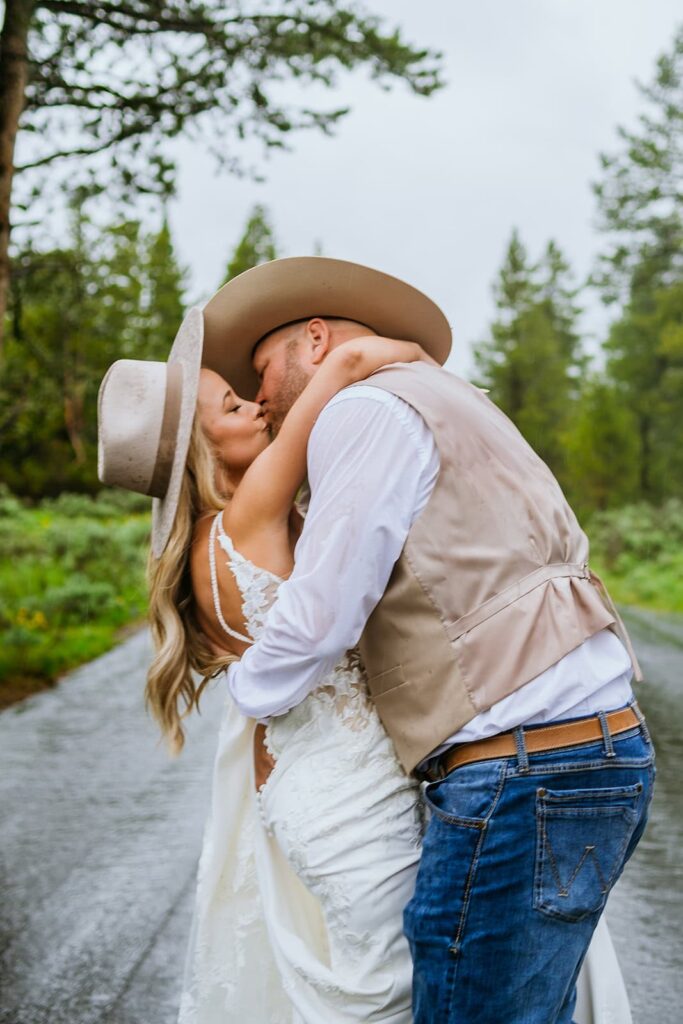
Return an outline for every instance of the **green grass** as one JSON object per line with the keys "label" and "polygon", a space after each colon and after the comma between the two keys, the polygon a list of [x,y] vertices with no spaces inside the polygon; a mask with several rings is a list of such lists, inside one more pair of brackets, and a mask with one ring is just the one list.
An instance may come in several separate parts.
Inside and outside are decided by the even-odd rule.
{"label": "green grass", "polygon": [[0,493],[0,708],[51,684],[59,674],[105,652],[115,644],[123,628],[146,615],[146,592],[144,574],[149,528],[148,500],[125,494],[104,493],[95,498],[69,494],[28,508],[5,491]]}

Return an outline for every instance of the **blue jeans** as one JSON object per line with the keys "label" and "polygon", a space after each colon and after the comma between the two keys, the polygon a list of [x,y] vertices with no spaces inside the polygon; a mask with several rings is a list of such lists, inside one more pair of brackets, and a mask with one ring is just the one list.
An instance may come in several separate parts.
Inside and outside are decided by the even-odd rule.
{"label": "blue jeans", "polygon": [[608,895],[644,831],[654,782],[654,753],[645,724],[616,736],[566,749],[528,755],[520,740],[526,730],[517,730],[519,755],[462,766],[425,789],[431,814],[413,898],[406,908],[404,922],[414,961],[414,1024],[570,1024],[576,998],[575,987],[579,969]]}

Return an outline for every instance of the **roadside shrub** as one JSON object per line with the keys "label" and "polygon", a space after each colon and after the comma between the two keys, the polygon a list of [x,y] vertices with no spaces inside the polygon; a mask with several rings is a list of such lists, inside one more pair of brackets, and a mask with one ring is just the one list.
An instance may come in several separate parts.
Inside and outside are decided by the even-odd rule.
{"label": "roadside shrub", "polygon": [[638,562],[651,562],[659,559],[668,552],[672,554],[683,548],[683,500],[671,499],[658,508],[642,503],[595,514],[588,525],[588,534],[595,549],[601,553],[606,565],[610,568],[615,568],[625,555]]}
{"label": "roadside shrub", "polygon": [[36,539],[33,532],[30,528],[29,518],[18,515],[14,517],[3,517],[0,513],[0,560],[9,561],[29,554],[36,551]]}
{"label": "roadside shrub", "polygon": [[4,488],[0,488],[0,707],[12,700],[17,693],[32,692],[42,679],[47,683],[58,673],[106,650],[114,643],[119,627],[144,616],[146,609],[144,571],[150,529],[149,498],[106,490],[96,497],[70,493],[33,505],[18,500]]}
{"label": "roadside shrub", "polygon": [[636,605],[657,610],[683,613],[683,502],[679,499],[670,499],[660,507],[638,504],[595,514],[586,531],[591,539],[591,562],[602,573],[615,600],[626,605]]}
{"label": "roadside shrub", "polygon": [[120,518],[124,515],[147,514],[151,508],[151,499],[147,496],[113,488],[107,488],[95,496],[65,492],[54,499],[46,499],[39,505],[42,509],[59,515],[75,518],[101,519]]}
{"label": "roadside shrub", "polygon": [[15,497],[5,483],[0,483],[0,520],[6,518],[13,518],[21,513],[23,506],[19,499]]}
{"label": "roadside shrub", "polygon": [[123,513],[130,515],[145,515],[151,512],[151,500],[148,496],[116,488],[107,488],[98,493],[94,501],[97,509],[110,511],[114,515],[119,516]]}
{"label": "roadside shrub", "polygon": [[52,587],[39,595],[33,595],[23,603],[28,612],[42,612],[50,626],[72,625],[107,617],[116,607],[117,593],[113,583],[93,580],[82,574],[76,573],[59,586]]}

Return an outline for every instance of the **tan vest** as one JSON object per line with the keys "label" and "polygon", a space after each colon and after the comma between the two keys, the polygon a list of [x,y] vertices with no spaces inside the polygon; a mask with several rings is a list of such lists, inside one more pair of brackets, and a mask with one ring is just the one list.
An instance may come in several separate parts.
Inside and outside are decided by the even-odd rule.
{"label": "tan vest", "polygon": [[370,692],[403,765],[409,772],[437,746],[483,710],[523,686],[604,627],[621,628],[588,570],[588,542],[552,473],[509,420],[479,389],[441,369],[421,363],[391,366],[363,382],[392,392],[416,409],[433,433],[440,457],[440,473],[429,502],[412,527],[384,594],[368,621],[360,646],[369,677]]}

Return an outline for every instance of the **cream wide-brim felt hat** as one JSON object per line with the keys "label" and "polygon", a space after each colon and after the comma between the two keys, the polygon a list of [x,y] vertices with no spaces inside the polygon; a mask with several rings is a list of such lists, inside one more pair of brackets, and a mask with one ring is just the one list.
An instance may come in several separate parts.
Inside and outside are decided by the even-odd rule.
{"label": "cream wide-brim felt hat", "polygon": [[204,336],[203,365],[219,373],[242,398],[253,401],[260,383],[250,360],[257,343],[274,330],[292,322],[317,316],[354,320],[387,337],[418,342],[441,364],[445,362],[452,344],[451,329],[441,309],[423,293],[403,281],[377,270],[351,262],[323,257],[291,257],[264,263],[239,275],[221,288],[204,307]]}
{"label": "cream wide-brim felt hat", "polygon": [[181,324],[166,362],[128,359],[119,360],[110,367],[101,384],[98,397],[98,476],[102,483],[120,487],[152,496],[152,525],[151,544],[154,557],[160,557],[169,539],[176,513],[196,409],[203,340],[203,317],[201,309],[197,307],[190,310]]}

